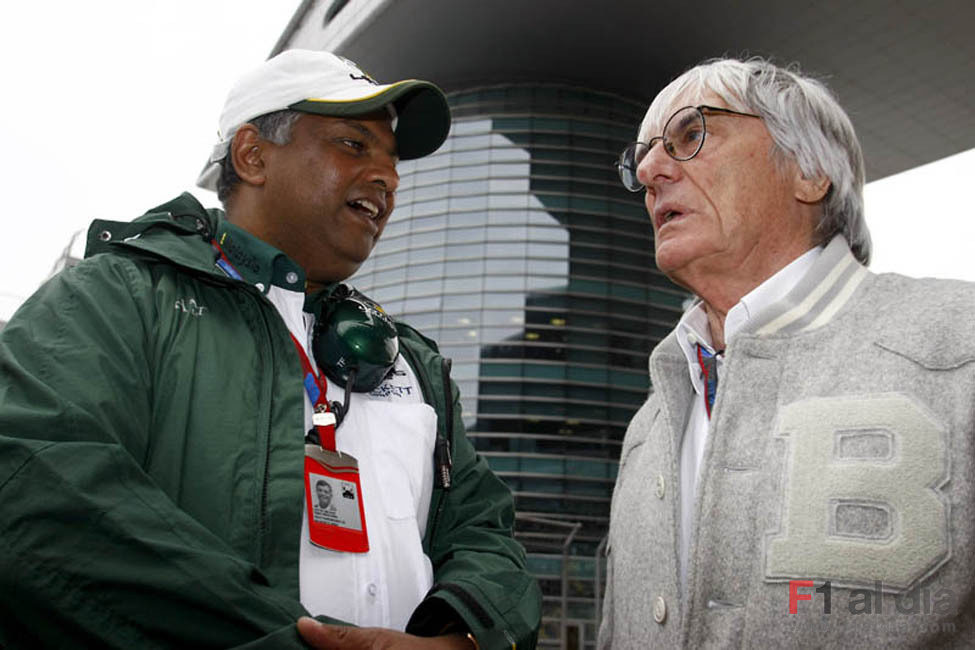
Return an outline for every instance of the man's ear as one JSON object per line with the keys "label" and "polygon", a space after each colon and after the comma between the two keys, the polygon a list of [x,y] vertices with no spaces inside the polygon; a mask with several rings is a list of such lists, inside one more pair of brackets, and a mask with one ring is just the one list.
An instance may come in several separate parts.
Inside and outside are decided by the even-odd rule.
{"label": "man's ear", "polygon": [[809,204],[814,204],[819,202],[825,197],[831,186],[831,181],[824,175],[818,175],[811,178],[805,178],[797,168],[796,173],[795,198],[802,203]]}
{"label": "man's ear", "polygon": [[261,138],[256,127],[249,122],[239,127],[233,138],[229,152],[230,161],[239,177],[244,183],[257,186],[263,185],[266,179],[265,168],[265,149],[267,142]]}

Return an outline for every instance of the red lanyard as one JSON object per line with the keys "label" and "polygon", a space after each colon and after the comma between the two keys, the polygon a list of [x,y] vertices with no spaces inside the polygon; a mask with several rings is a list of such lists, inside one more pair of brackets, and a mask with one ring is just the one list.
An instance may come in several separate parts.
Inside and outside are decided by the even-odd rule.
{"label": "red lanyard", "polygon": [[335,432],[336,417],[331,412],[327,398],[327,381],[322,374],[316,374],[310,360],[294,334],[290,335],[299,356],[304,373],[303,383],[307,394],[314,408],[313,423],[318,434],[321,448],[331,451],[336,451]]}

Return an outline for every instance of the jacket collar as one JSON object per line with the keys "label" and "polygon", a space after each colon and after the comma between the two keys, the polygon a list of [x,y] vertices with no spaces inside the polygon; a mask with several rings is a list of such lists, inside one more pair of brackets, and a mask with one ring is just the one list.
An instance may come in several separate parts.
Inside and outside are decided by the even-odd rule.
{"label": "jacket collar", "polygon": [[[803,332],[822,327],[834,319],[849,301],[861,283],[872,274],[855,259],[845,239],[838,235],[828,244],[814,264],[796,286],[782,299],[756,315],[740,332],[762,336]],[[694,394],[690,381],[674,380],[687,374],[687,363],[678,341],[675,328],[653,349],[650,359],[651,388],[661,394],[664,411],[674,435],[672,442],[673,458],[679,458],[679,446],[690,411],[690,401]]]}
{"label": "jacket collar", "polygon": [[791,334],[817,329],[832,321],[849,301],[860,284],[872,274],[857,261],[844,237],[837,235],[830,242],[805,276],[784,298],[757,315],[744,330],[760,335]]}
{"label": "jacket collar", "polygon": [[222,218],[218,221],[215,239],[223,252],[244,281],[257,287],[265,295],[272,285],[291,291],[305,292],[305,275],[303,270],[284,253],[245,230]]}
{"label": "jacket collar", "polygon": [[[838,235],[832,239],[806,274],[785,297],[760,312],[744,326],[741,332],[762,336],[803,332],[819,328],[832,321],[849,301],[862,282],[873,275],[855,259],[845,238]],[[658,359],[670,362],[683,356],[676,334],[676,328],[657,345],[651,356],[651,368]]]}
{"label": "jacket collar", "polygon": [[218,242],[229,260],[245,281],[266,293],[273,284],[289,290],[305,291],[305,276],[303,270],[285,254],[246,231],[230,223],[223,212],[217,209],[206,209],[190,193],[184,193],[178,197],[152,209],[132,222],[94,221],[89,229],[85,258],[103,252],[125,249],[140,252],[198,272],[223,277],[228,277],[216,264],[218,254],[211,244],[214,239]]}

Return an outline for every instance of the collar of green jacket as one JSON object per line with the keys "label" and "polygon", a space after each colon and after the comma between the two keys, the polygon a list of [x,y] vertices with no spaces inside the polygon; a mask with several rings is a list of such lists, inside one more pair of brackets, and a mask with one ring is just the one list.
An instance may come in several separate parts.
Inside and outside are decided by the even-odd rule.
{"label": "collar of green jacket", "polygon": [[[217,241],[229,261],[245,282],[265,293],[274,285],[293,291],[304,291],[306,278],[303,269],[284,253],[245,230],[229,222],[221,209],[205,209],[192,194],[184,193],[173,200],[151,209],[132,222],[96,220],[89,227],[85,258],[101,253],[126,251],[164,259],[173,264],[205,274],[230,278],[216,263],[219,255],[210,242]],[[332,287],[316,293],[318,298],[331,293]]]}
{"label": "collar of green jacket", "polygon": [[303,269],[291,260],[286,254],[224,218],[218,220],[215,239],[228,260],[244,280],[265,292],[273,285],[292,291],[304,292],[306,279]]}

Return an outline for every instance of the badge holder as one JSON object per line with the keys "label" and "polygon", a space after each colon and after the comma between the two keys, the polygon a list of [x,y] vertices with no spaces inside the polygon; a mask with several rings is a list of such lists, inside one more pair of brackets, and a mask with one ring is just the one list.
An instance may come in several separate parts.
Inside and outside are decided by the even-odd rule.
{"label": "badge holder", "polygon": [[305,371],[305,387],[315,409],[313,420],[314,428],[306,438],[304,465],[305,496],[310,540],[315,546],[341,552],[365,553],[369,547],[359,473],[358,462],[354,457],[336,450],[335,438],[336,418],[329,408],[326,396],[327,385],[323,377],[314,373],[310,361],[296,340],[292,337]]}
{"label": "badge holder", "polygon": [[363,553],[369,550],[357,461],[354,457],[335,451],[331,451],[314,444],[305,444],[305,488],[310,540],[316,546],[337,551]]}

